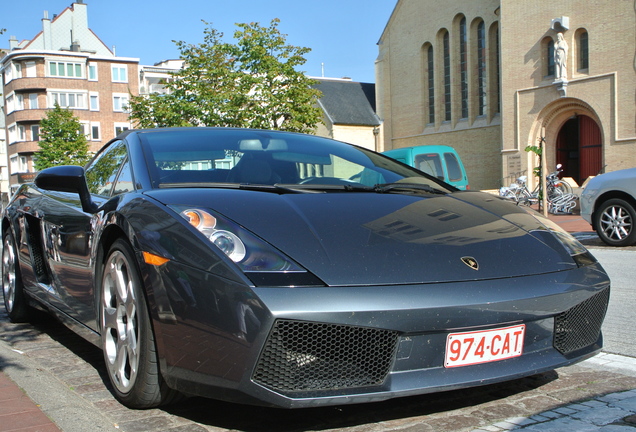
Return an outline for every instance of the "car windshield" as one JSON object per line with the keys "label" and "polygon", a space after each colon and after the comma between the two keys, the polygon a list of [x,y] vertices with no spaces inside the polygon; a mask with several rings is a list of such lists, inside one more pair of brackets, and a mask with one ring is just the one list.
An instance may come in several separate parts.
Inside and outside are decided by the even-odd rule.
{"label": "car windshield", "polygon": [[[200,187],[276,186],[296,189],[310,189],[363,190],[398,183],[409,189],[406,185],[416,186],[412,190],[436,190],[446,194],[457,189],[435,178],[415,169],[363,148],[324,138],[301,134],[244,129],[191,128],[187,129],[169,129],[141,132],[140,137],[154,186],[158,188],[195,186]],[[394,186],[381,191],[396,190]]]}

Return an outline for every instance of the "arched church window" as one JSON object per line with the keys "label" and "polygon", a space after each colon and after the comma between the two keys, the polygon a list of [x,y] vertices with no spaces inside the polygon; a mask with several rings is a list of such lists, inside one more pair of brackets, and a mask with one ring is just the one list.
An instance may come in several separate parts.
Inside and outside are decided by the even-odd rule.
{"label": "arched church window", "polygon": [[469,113],[468,110],[468,49],[467,47],[468,43],[466,23],[466,19],[464,16],[459,23],[459,33],[460,69],[461,99],[461,118],[467,118]]}
{"label": "arched church window", "polygon": [[484,116],[487,104],[487,93],[486,70],[486,42],[485,25],[483,21],[480,21],[477,27],[477,75],[478,81],[478,116]]}
{"label": "arched church window", "polygon": [[445,31],[442,38],[443,42],[443,55],[444,87],[444,121],[450,121],[451,119],[452,108],[451,101],[451,70],[450,47],[450,39],[448,31]]}
{"label": "arched church window", "polygon": [[434,125],[435,121],[435,96],[434,65],[434,53],[432,45],[429,45],[427,51],[427,79],[428,101],[428,122]]}
{"label": "arched church window", "polygon": [[579,60],[578,69],[584,71],[589,69],[589,42],[588,35],[587,31],[582,31],[578,33],[578,54]]}

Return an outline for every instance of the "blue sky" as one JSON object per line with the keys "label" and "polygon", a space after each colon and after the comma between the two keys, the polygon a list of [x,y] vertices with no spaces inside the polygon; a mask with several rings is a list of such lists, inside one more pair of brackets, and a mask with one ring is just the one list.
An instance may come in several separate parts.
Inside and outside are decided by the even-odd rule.
{"label": "blue sky", "polygon": [[[378,51],[377,43],[395,5],[397,0],[208,0],[156,1],[122,0],[83,0],[88,6],[89,26],[108,47],[116,46],[117,56],[139,58],[142,64],[151,65],[166,59],[178,58],[178,52],[172,40],[182,40],[189,43],[199,43],[203,41],[204,20],[223,33],[227,41],[233,40],[232,35],[236,28],[235,23],[257,22],[266,27],[274,17],[280,19],[279,31],[287,35],[287,42],[293,45],[309,47],[313,50],[306,55],[307,61],[302,70],[312,76],[321,76],[324,63],[324,76],[337,78],[347,76],[356,81],[375,82],[374,64]],[[41,20],[47,10],[51,18],[72,4],[73,0],[25,0],[4,2],[0,16],[0,27],[7,30],[0,38],[0,48],[7,48],[10,35],[20,40],[33,38],[41,29]]]}

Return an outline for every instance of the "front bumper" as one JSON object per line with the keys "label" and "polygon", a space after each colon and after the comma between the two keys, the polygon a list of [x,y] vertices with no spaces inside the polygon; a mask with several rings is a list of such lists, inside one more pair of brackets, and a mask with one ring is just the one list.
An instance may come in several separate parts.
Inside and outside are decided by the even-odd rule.
{"label": "front bumper", "polygon": [[[162,372],[169,385],[187,393],[234,401],[291,408],[377,401],[397,397],[475,386],[527,376],[578,362],[597,353],[602,347],[601,327],[609,299],[609,280],[599,264],[573,270],[520,278],[456,283],[392,286],[293,288],[254,288],[251,292],[259,301],[251,303],[254,318],[244,337],[213,318],[209,310],[206,318],[193,319],[192,313],[179,315],[169,323],[159,321],[154,327],[159,334]],[[526,325],[523,354],[519,357],[489,363],[446,369],[444,365],[446,338],[450,332],[491,329],[521,323]],[[192,343],[196,337],[205,349],[193,349]],[[230,308],[243,309],[241,301],[227,304]]]}

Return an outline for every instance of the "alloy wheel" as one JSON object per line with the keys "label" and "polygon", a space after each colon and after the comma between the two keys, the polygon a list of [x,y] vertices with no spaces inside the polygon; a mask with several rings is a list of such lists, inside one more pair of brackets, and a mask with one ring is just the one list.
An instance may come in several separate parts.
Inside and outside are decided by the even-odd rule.
{"label": "alloy wheel", "polygon": [[16,275],[15,273],[16,263],[13,245],[11,244],[9,235],[5,235],[2,254],[2,283],[5,306],[8,312],[11,313],[14,307],[16,288]]}
{"label": "alloy wheel", "polygon": [[113,383],[121,393],[128,393],[134,385],[139,368],[140,358],[138,308],[131,266],[123,252],[115,251],[109,256],[104,269],[102,288],[101,309],[103,340],[103,345],[107,366]]}
{"label": "alloy wheel", "polygon": [[626,239],[632,231],[633,227],[633,222],[630,214],[627,209],[619,205],[613,205],[604,209],[600,217],[600,228],[603,232],[610,240],[619,241]]}

